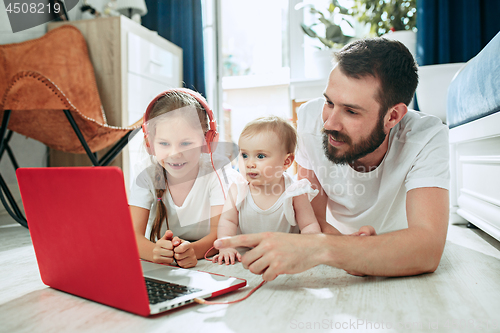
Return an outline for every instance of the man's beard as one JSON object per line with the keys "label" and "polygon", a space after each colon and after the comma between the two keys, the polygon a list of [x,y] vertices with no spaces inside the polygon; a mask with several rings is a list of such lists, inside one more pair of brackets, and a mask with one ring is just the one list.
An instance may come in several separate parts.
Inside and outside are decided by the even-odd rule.
{"label": "man's beard", "polygon": [[[326,157],[332,162],[336,164],[346,164],[351,163],[375,151],[384,141],[386,137],[383,124],[383,117],[381,117],[369,137],[356,144],[352,144],[352,139],[346,135],[339,132],[322,129],[323,137],[323,146]],[[329,133],[336,141],[344,142],[351,148],[342,155],[338,155],[338,149],[330,144],[328,139]]]}

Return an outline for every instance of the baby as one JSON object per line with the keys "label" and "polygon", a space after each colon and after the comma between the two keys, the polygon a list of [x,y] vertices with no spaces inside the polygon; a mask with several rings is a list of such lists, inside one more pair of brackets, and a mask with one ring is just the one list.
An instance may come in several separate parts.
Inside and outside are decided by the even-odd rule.
{"label": "baby", "polygon": [[[275,116],[270,116],[257,119],[247,124],[240,135],[239,144],[240,149],[239,162],[240,173],[244,175],[230,187],[227,199],[219,222],[217,234],[218,238],[222,238],[236,235],[239,231],[243,234],[265,232],[288,232],[315,233],[320,233],[321,229],[314,214],[310,201],[317,195],[318,190],[313,190],[308,180],[295,181],[285,171],[292,165],[297,142],[297,134],[295,128],[283,119]],[[221,249],[219,254],[213,257],[212,262],[232,264],[237,260],[241,261],[241,256],[237,250],[232,248]]]}

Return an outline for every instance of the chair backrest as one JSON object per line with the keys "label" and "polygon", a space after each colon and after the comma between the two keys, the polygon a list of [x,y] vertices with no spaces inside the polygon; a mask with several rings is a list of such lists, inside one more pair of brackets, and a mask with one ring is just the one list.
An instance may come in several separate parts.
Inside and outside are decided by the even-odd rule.
{"label": "chair backrest", "polygon": [[93,152],[106,147],[126,134],[131,128],[108,127],[102,107],[93,69],[84,37],[78,29],[70,25],[65,25],[48,32],[43,37],[16,44],[0,45],[0,77],[4,79],[0,80],[0,118],[3,117],[4,110],[12,110],[8,126],[11,130],[39,141],[54,149],[74,153],[81,153],[85,152],[62,110],[69,110]]}
{"label": "chair backrest", "polygon": [[[55,92],[47,94],[47,88],[32,89],[38,85],[29,75],[17,75],[21,72],[39,74],[53,83],[59,90],[67,101],[63,101],[64,106],[69,103],[72,111],[77,111],[83,115],[101,124],[106,124],[105,116],[101,104],[93,67],[89,57],[86,43],[84,37],[78,29],[70,25],[66,25],[50,31],[42,37],[20,43],[0,45],[0,78],[0,111],[7,110],[31,110],[35,109],[44,110],[53,109],[54,103],[50,99],[61,99],[61,94]],[[30,89],[22,88],[24,81]],[[45,85],[46,80],[40,84]]]}

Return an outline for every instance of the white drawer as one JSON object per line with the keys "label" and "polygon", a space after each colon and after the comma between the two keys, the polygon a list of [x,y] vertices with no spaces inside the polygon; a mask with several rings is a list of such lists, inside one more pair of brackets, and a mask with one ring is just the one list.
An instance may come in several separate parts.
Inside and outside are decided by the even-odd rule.
{"label": "white drawer", "polygon": [[164,83],[173,86],[178,86],[180,79],[179,74],[183,70],[179,68],[180,62],[179,57],[168,51],[128,31],[128,72],[136,74],[143,77],[152,79],[160,83]]}
{"label": "white drawer", "polygon": [[[151,100],[163,91],[173,88],[173,86],[162,84],[150,79],[145,78],[136,74],[128,73],[127,81],[128,81],[128,119],[130,124],[142,118],[145,111]],[[144,160],[147,156],[143,144],[143,137],[142,129],[139,129],[139,133],[128,143],[129,155],[129,179],[131,183],[137,175],[143,170],[139,169],[143,166]]]}
{"label": "white drawer", "polygon": [[128,109],[129,123],[133,123],[142,117],[151,100],[163,91],[176,87],[175,85],[170,85],[166,83],[159,83],[150,79],[147,79],[136,74],[128,73]]}

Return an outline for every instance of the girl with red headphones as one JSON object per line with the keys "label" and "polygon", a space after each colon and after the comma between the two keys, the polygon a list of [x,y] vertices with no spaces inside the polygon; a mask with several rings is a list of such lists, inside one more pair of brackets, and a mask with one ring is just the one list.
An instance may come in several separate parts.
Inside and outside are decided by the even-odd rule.
{"label": "girl with red headphones", "polygon": [[[188,89],[179,88],[166,91],[155,98],[149,105],[144,115],[143,127],[146,149],[152,160],[151,165],[139,174],[132,184],[129,202],[137,242],[141,258],[155,262],[169,264],[176,262],[180,266],[186,268],[195,266],[197,262],[211,247],[216,238],[218,221],[225,201],[225,194],[221,178],[215,170],[211,154],[217,140],[216,123],[212,113],[205,100],[200,94]],[[227,172],[237,172],[228,167]]]}

